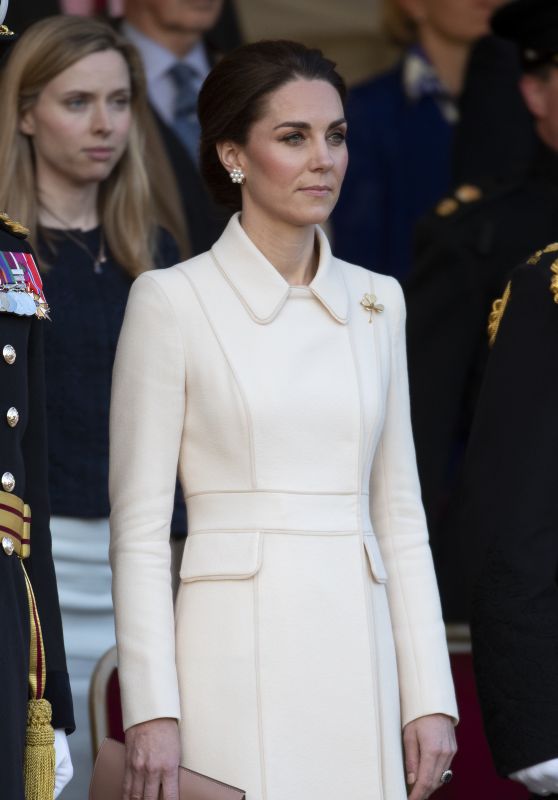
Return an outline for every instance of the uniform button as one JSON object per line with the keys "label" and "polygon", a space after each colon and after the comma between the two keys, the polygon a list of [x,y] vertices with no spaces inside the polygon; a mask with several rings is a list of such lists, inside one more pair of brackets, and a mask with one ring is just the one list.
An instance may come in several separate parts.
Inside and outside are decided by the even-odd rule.
{"label": "uniform button", "polygon": [[4,346],[3,351],[3,357],[6,363],[10,365],[14,363],[16,359],[16,351],[13,346],[8,344]]}
{"label": "uniform button", "polygon": [[10,428],[15,428],[15,427],[19,421],[19,411],[13,406],[7,410],[6,415],[6,419]]}
{"label": "uniform button", "polygon": [[14,544],[13,540],[9,537],[6,536],[2,538],[2,546],[5,553],[9,556],[13,555],[14,549]]}
{"label": "uniform button", "polygon": [[19,421],[19,413],[16,407],[11,407],[7,412],[6,416],[8,425],[12,428],[16,427]]}
{"label": "uniform button", "polygon": [[2,476],[1,481],[3,490],[7,492],[12,492],[15,487],[16,482],[14,476],[9,472],[5,472]]}

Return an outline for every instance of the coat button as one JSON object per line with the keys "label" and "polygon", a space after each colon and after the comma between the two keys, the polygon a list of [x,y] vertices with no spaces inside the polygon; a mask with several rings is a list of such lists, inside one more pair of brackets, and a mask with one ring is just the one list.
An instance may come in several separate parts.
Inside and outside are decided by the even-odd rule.
{"label": "coat button", "polygon": [[5,553],[9,556],[13,555],[14,549],[14,544],[13,540],[9,537],[6,536],[2,538],[2,547]]}
{"label": "coat button", "polygon": [[4,346],[3,351],[3,358],[7,364],[11,365],[15,362],[16,358],[16,351],[13,346],[8,344]]}
{"label": "coat button", "polygon": [[14,476],[9,472],[5,472],[2,476],[1,481],[3,490],[7,492],[12,492],[15,487],[16,482]]}
{"label": "coat button", "polygon": [[12,428],[16,427],[19,421],[19,413],[16,407],[11,407],[7,412],[6,416],[8,425]]}

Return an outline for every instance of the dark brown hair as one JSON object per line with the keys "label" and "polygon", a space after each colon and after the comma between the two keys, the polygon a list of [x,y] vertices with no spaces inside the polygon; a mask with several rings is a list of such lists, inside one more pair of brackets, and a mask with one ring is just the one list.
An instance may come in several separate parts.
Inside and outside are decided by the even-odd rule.
{"label": "dark brown hair", "polygon": [[237,48],[222,59],[209,74],[201,90],[198,101],[198,111],[201,127],[200,162],[202,175],[217,202],[235,211],[241,209],[241,194],[238,185],[233,184],[218,157],[216,146],[219,142],[230,140],[242,146],[246,143],[251,126],[263,115],[267,97],[285,84],[297,79],[328,81],[336,90],[344,104],[346,90],[344,81],[337,72],[335,63],[323,56],[322,52],[291,41],[278,40],[274,41],[262,41]]}

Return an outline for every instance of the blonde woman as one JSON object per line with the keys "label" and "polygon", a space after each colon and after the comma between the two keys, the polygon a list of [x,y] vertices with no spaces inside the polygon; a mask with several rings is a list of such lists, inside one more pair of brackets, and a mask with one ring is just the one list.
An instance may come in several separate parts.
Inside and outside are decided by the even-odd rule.
{"label": "blonde woman", "polygon": [[87,794],[91,758],[87,714],[87,693],[91,671],[97,659],[114,641],[108,550],[108,412],[113,358],[129,289],[135,276],[149,268],[174,263],[178,256],[172,237],[155,227],[149,185],[143,162],[141,119],[145,98],[143,74],[135,50],[104,23],[79,18],[53,17],[33,25],[15,46],[3,76],[1,87],[5,113],[0,131],[0,208],[29,225],[41,264],[46,295],[53,310],[52,321],[45,329],[52,535],[70,673],[76,712],[77,733],[72,742],[76,778],[64,798],[80,800]]}

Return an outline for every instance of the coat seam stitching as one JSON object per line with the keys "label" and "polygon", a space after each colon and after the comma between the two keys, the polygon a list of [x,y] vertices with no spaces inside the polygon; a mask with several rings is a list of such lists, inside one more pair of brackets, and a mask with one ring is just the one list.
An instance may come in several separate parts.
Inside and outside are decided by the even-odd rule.
{"label": "coat seam stitching", "polygon": [[254,428],[249,406],[244,390],[237,374],[224,347],[221,339],[211,319],[206,306],[203,301],[197,288],[189,276],[182,272],[183,277],[186,279],[195,295],[201,309],[213,334],[237,387],[238,392],[243,404],[250,448],[250,476],[252,488],[256,488],[257,484],[255,458]]}
{"label": "coat seam stitching", "polygon": [[260,645],[259,616],[259,573],[256,573],[253,580],[253,604],[254,646],[255,668],[258,727],[260,775],[262,794],[262,800],[266,800],[267,796],[267,784],[264,743],[261,680]]}

